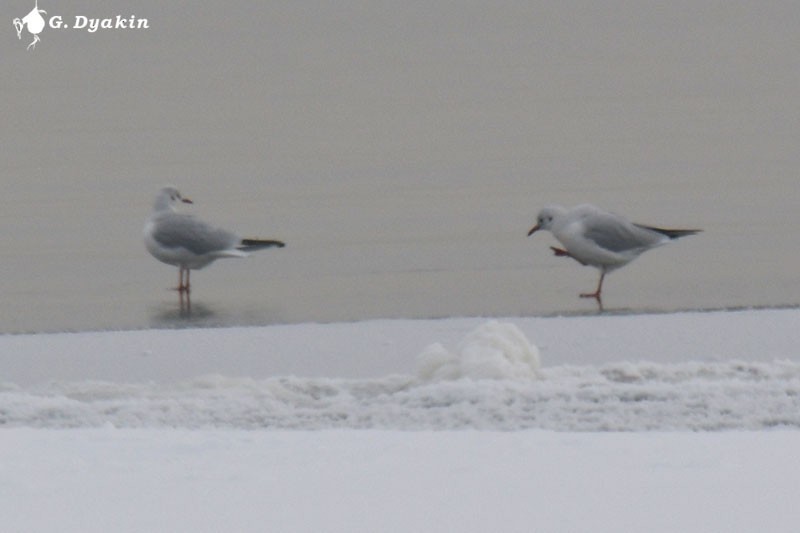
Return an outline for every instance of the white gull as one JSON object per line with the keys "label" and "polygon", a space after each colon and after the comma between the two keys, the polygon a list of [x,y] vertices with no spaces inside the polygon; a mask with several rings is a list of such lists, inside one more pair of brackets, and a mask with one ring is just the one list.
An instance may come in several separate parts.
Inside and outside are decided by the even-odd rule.
{"label": "white gull", "polygon": [[159,261],[179,267],[179,282],[177,290],[182,293],[190,293],[189,271],[201,269],[220,258],[233,257],[246,257],[248,252],[271,247],[285,247],[284,243],[278,240],[242,239],[232,232],[213,226],[191,215],[177,212],[175,208],[177,203],[193,203],[188,198],[184,198],[176,188],[169,186],[161,189],[155,199],[154,210],[145,226],[144,239],[147,250]]}
{"label": "white gull", "polygon": [[571,257],[583,265],[592,266],[600,270],[600,278],[595,292],[579,294],[583,298],[594,298],[600,303],[603,280],[606,274],[629,263],[644,252],[667,243],[680,237],[696,234],[702,230],[692,229],[665,229],[634,223],[619,215],[604,211],[592,205],[584,204],[568,210],[561,206],[546,206],[538,213],[536,225],[528,232],[528,237],[539,230],[546,230],[551,232],[565,249],[550,247],[557,256]]}

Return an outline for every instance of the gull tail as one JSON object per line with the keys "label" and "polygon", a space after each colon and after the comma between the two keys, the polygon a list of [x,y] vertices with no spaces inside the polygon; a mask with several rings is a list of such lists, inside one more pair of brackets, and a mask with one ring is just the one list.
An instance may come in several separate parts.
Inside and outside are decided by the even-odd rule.
{"label": "gull tail", "polygon": [[247,239],[242,239],[237,249],[245,252],[254,251],[266,248],[275,247],[281,248],[285,246],[285,243],[281,241],[275,240]]}
{"label": "gull tail", "polygon": [[702,232],[702,230],[696,229],[667,229],[659,228],[636,224],[639,227],[659,233],[666,236],[670,239],[676,239],[682,237],[696,234]]}

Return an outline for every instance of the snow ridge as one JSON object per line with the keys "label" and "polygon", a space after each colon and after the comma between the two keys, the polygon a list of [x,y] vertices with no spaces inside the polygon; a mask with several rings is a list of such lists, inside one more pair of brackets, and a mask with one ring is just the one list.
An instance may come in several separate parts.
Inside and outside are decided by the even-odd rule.
{"label": "snow ridge", "polygon": [[800,428],[800,363],[787,360],[749,361],[608,362],[594,365],[540,366],[539,350],[515,324],[492,321],[477,325],[452,351],[436,341],[418,354],[415,373],[364,378],[302,377],[285,375],[263,378],[206,373],[165,382],[63,379],[28,385],[0,381],[0,427],[76,428],[109,426],[130,428],[321,429],[351,428],[397,430],[466,429],[515,431],[536,428],[562,431],[751,430],[777,427]]}
{"label": "snow ridge", "polygon": [[464,377],[431,380],[429,376],[397,376],[356,380],[321,378],[280,377],[261,380],[210,375],[172,384],[85,382],[55,383],[23,389],[12,384],[0,385],[0,426],[27,426],[53,428],[98,427],[108,425],[119,427],[243,428],[320,429],[342,428],[419,430],[437,429],[520,430],[534,428],[569,431],[722,430],[782,427],[800,428],[800,365],[792,362],[751,363],[737,362],[689,362],[676,364],[616,363],[599,366],[563,366],[539,369],[536,377],[499,379]]}

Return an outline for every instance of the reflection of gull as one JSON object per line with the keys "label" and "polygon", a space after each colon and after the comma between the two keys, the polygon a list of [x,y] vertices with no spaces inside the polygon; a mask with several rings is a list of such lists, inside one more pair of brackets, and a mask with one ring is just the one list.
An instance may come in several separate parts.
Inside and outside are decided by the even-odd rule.
{"label": "reflection of gull", "polygon": [[285,243],[275,240],[243,239],[226,230],[214,227],[190,215],[176,212],[175,207],[176,202],[193,203],[188,198],[182,198],[178,190],[173,187],[165,187],[159,191],[154,204],[154,210],[145,227],[145,244],[149,252],[156,258],[165,263],[179,267],[179,282],[177,290],[189,294],[190,290],[189,273],[190,269],[201,269],[219,258],[230,257],[247,257],[247,252],[272,247],[283,247]]}
{"label": "reflection of gull", "polygon": [[663,245],[673,239],[697,233],[701,230],[681,230],[657,228],[633,223],[621,216],[603,211],[591,205],[581,205],[570,210],[557,206],[549,206],[542,209],[538,215],[536,225],[529,231],[528,236],[541,229],[550,231],[566,249],[551,248],[557,256],[571,257],[584,265],[588,265],[598,268],[601,273],[597,288],[594,293],[583,294],[579,296],[593,298],[600,302],[603,279],[606,273],[625,265],[647,250]]}

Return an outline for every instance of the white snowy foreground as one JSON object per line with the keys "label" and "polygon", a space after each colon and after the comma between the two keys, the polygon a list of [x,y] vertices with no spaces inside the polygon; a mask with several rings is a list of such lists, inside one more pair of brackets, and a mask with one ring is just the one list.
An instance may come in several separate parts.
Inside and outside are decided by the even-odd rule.
{"label": "white snowy foreground", "polygon": [[375,430],[276,431],[152,429],[133,430],[107,428],[70,430],[13,429],[0,434],[2,454],[0,473],[0,509],[3,531],[14,532],[422,532],[797,532],[798,526],[799,433],[795,431],[692,433],[563,433],[533,430],[514,432],[441,431],[408,432]]}
{"label": "white snowy foreground", "polygon": [[585,317],[379,321],[342,324],[0,336],[0,510],[3,531],[166,531],[334,531],[505,531],[797,531],[800,466],[800,309]]}

